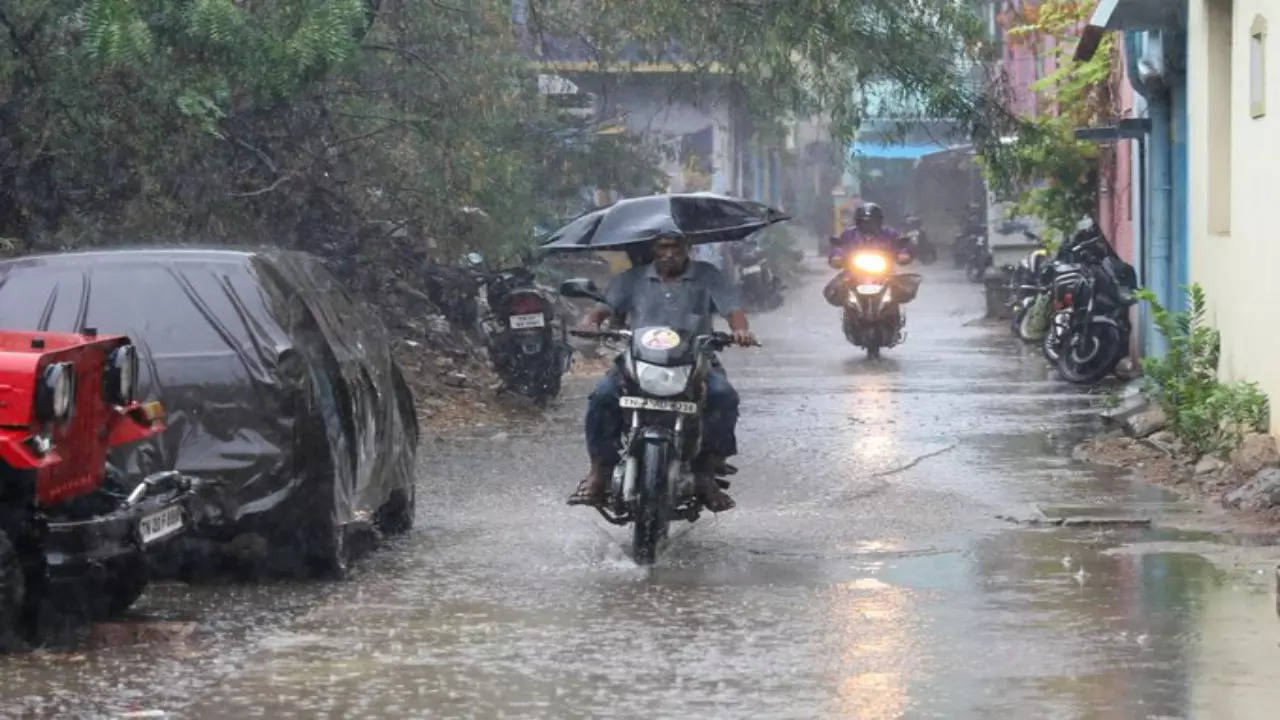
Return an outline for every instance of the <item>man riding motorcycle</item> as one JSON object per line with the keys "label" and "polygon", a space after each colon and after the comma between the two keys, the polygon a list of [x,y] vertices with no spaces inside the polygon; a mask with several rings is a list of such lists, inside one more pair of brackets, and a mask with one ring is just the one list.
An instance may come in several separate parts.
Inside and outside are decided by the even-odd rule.
{"label": "man riding motorcycle", "polygon": [[[865,249],[882,251],[892,258],[912,255],[909,238],[890,227],[885,227],[883,210],[873,202],[862,203],[855,213],[853,226],[845,230],[839,238],[831,238],[828,259],[833,266],[843,267],[845,258],[857,250]],[[842,292],[847,292],[842,272],[828,284],[823,293],[827,298],[843,297]],[[902,322],[901,309],[895,303],[888,310],[898,316],[898,323]]]}
{"label": "man riding motorcycle", "polygon": [[[693,324],[702,334],[712,331],[712,312],[726,317],[735,343],[745,346],[756,344],[735,288],[714,265],[690,259],[691,242],[683,236],[661,236],[652,243],[653,263],[636,267],[614,278],[605,293],[608,304],[585,316],[582,329],[597,330],[607,318],[625,316],[633,328],[661,326],[687,327]],[[600,506],[605,501],[606,485],[619,461],[618,438],[623,434],[623,413],[619,403],[623,387],[621,369],[615,365],[602,379],[590,396],[584,425],[591,467],[568,502],[572,505]],[[735,430],[739,399],[718,361],[706,381],[704,450],[695,465],[697,495],[705,507],[715,513],[732,509],[735,503],[715,482],[716,472],[736,450]]]}
{"label": "man riding motorcycle", "polygon": [[829,252],[829,259],[844,256],[854,249],[874,248],[886,251],[895,256],[908,246],[909,241],[895,229],[884,226],[884,212],[876,203],[864,203],[855,211],[853,227],[848,228],[837,238],[833,238]]}

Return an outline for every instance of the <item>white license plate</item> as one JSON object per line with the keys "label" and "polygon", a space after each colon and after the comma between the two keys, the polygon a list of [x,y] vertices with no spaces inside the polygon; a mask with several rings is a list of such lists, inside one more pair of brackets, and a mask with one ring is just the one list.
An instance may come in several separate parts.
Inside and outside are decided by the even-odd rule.
{"label": "white license plate", "polygon": [[542,313],[534,313],[536,314],[514,315],[509,318],[509,322],[512,329],[520,329],[539,328],[545,326],[545,319]]}
{"label": "white license plate", "polygon": [[139,522],[139,529],[143,543],[146,544],[165,537],[183,528],[183,516],[181,507],[175,505],[142,517]]}
{"label": "white license plate", "polygon": [[762,268],[758,265],[747,267],[742,269],[742,275],[752,275],[762,273]]}
{"label": "white license plate", "polygon": [[858,294],[871,295],[879,294],[883,289],[884,286],[879,284],[861,284],[856,286],[856,291]]}
{"label": "white license plate", "polygon": [[625,396],[620,399],[620,407],[627,409],[633,409],[672,412],[693,415],[697,414],[698,408],[696,403],[681,401],[662,400],[658,399]]}

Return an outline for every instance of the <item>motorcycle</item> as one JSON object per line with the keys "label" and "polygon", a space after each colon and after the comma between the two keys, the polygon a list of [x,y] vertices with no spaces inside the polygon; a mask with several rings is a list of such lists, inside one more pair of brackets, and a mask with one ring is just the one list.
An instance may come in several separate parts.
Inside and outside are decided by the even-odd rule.
{"label": "motorcycle", "polygon": [[1009,273],[1009,304],[1011,319],[1011,332],[1025,342],[1036,342],[1041,338],[1047,326],[1047,298],[1045,294],[1045,280],[1051,277],[1052,264],[1047,250],[1039,248],[1028,253]]}
{"label": "motorcycle", "polygon": [[771,260],[767,256],[756,240],[745,240],[732,248],[734,261],[737,268],[743,301],[751,307],[763,310],[778,308],[783,302],[782,283]]}
{"label": "motorcycle", "polygon": [[[916,273],[894,274],[894,256],[886,250],[868,248],[830,257],[829,264],[842,272],[823,290],[828,303],[842,308],[842,330],[850,343],[865,350],[869,359],[879,358],[882,348],[891,348],[905,341],[906,316],[901,306],[915,299],[922,277]],[[912,257],[910,251],[904,248],[895,259],[902,265],[910,264]]]}
{"label": "motorcycle", "polygon": [[1052,264],[1053,276],[1050,292],[1052,307],[1051,321],[1043,343],[1044,357],[1058,368],[1062,377],[1072,383],[1093,384],[1111,373],[1127,351],[1131,332],[1128,309],[1136,303],[1134,292],[1137,287],[1136,271],[1122,260],[1096,227],[1082,228],[1059,252],[1058,259]]}
{"label": "motorcycle", "polygon": [[468,255],[468,264],[478,278],[480,315],[479,324],[495,369],[507,389],[538,401],[543,402],[559,394],[563,375],[568,369],[571,358],[564,322],[556,315],[554,300],[537,288],[532,271],[526,266],[491,271],[486,268],[483,257],[476,253]]}
{"label": "motorcycle", "polygon": [[968,264],[976,245],[987,237],[987,224],[982,221],[980,213],[976,210],[971,210],[964,224],[962,231],[957,234],[953,240],[952,252],[954,267],[963,269]]}
{"label": "motorcycle", "polygon": [[[706,377],[713,367],[713,353],[732,345],[732,336],[722,333],[696,334],[682,328],[648,327],[634,330],[572,331],[574,337],[628,343],[621,360],[626,388],[619,404],[629,415],[625,433],[621,440],[623,462],[619,464],[610,480],[605,504],[597,509],[607,521],[618,526],[633,524],[632,555],[636,563],[646,565],[654,563],[659,543],[667,537],[670,522],[678,520],[697,521],[703,508],[697,497],[693,464],[702,446],[703,389]],[[559,291],[566,297],[604,301],[594,283],[586,279],[565,280]],[[728,488],[728,481],[716,479],[721,486]],[[718,472],[733,472],[727,465]]]}
{"label": "motorcycle", "polygon": [[906,235],[909,240],[913,255],[924,265],[932,265],[937,261],[939,253],[936,245],[932,243],[924,229],[919,218],[915,216],[908,216],[906,220],[908,231]]}
{"label": "motorcycle", "polygon": [[993,257],[989,249],[989,241],[987,235],[984,233],[970,238],[969,250],[965,263],[966,278],[972,282],[982,282],[987,269],[993,265]]}
{"label": "motorcycle", "polygon": [[1127,352],[1131,333],[1129,310],[1137,301],[1134,295],[1137,286],[1135,269],[1112,254],[1095,265],[1088,266],[1075,290],[1070,313],[1058,324],[1066,326],[1058,364],[1059,372],[1066,381],[1079,384],[1094,384],[1110,374]]}

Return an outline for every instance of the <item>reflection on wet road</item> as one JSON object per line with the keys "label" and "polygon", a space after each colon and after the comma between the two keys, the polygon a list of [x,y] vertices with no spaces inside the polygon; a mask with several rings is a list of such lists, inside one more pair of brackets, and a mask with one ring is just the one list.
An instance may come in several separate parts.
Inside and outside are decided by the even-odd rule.
{"label": "reflection on wet road", "polygon": [[587,385],[573,383],[547,423],[494,438],[497,428],[479,429],[472,438],[429,440],[422,454],[418,531],[363,561],[356,579],[343,584],[159,585],[136,608],[141,617],[197,621],[197,632],[181,643],[51,651],[0,659],[0,715],[95,717],[155,708],[179,717],[609,717],[1058,718],[1273,717],[1280,702],[1272,548],[1260,543],[1164,529],[1027,528],[996,520],[1034,504],[1178,511],[1164,491],[1075,465],[1066,452],[1091,422],[1087,397],[1049,381],[1042,364],[998,327],[966,322],[981,312],[980,292],[948,270],[931,270],[910,315],[909,341],[872,363],[844,341],[815,274],[783,310],[757,319],[765,350],[724,355],[744,402],[735,511],[678,529],[656,568],[640,570],[624,556],[625,532],[562,502],[585,467],[578,419]]}

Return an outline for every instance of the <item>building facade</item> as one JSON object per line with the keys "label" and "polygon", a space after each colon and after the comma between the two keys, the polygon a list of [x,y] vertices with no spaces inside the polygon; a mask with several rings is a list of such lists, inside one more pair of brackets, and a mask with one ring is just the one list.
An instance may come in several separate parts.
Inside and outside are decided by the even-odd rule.
{"label": "building facade", "polygon": [[[1280,226],[1280,205],[1274,196],[1280,185],[1280,94],[1280,70],[1274,66],[1280,55],[1272,35],[1271,24],[1280,23],[1280,0],[1189,0],[1187,42],[1189,128],[1188,151],[1192,181],[1188,207],[1192,254],[1190,278],[1204,286],[1210,303],[1210,322],[1222,332],[1220,373],[1224,380],[1256,380],[1275,404],[1280,395],[1280,335],[1272,331],[1280,317],[1280,290],[1272,271],[1280,265],[1280,244],[1275,237]],[[1271,431],[1280,434],[1280,413],[1272,412]]]}

